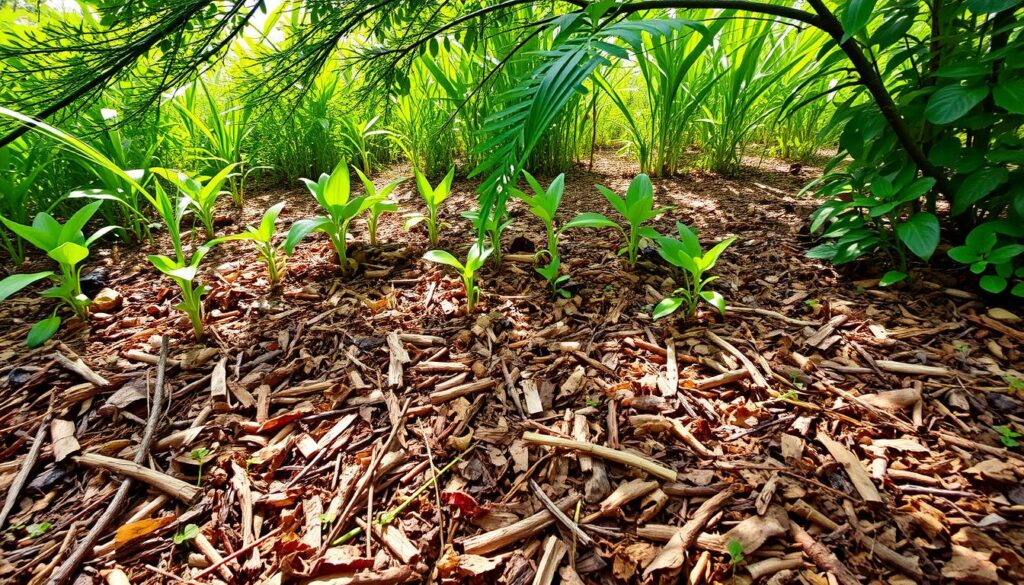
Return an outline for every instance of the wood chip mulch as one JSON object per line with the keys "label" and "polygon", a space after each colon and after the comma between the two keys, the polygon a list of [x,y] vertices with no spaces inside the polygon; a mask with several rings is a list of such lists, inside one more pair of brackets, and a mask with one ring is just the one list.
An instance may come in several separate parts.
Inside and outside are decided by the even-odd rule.
{"label": "wood chip mulch", "polygon": [[[145,249],[115,247],[94,253],[89,265],[107,269],[96,286],[113,290],[111,304],[35,351],[21,345],[27,327],[49,308],[28,295],[0,305],[0,490],[9,495],[3,515],[0,578],[4,583],[46,583],[74,553],[85,555],[77,583],[551,583],[984,583],[1024,583],[1024,455],[1012,435],[1022,426],[1024,325],[1014,313],[969,291],[970,278],[940,265],[900,289],[879,289],[871,261],[839,271],[803,256],[813,242],[806,230],[813,199],[795,195],[817,170],[806,167],[795,177],[783,163],[765,159],[731,179],[700,173],[655,180],[657,202],[676,206],[655,224],[667,234],[677,220],[699,228],[702,243],[739,236],[717,265],[715,287],[730,300],[726,316],[703,310],[692,320],[651,321],[650,308],[671,289],[673,273],[649,250],[634,271],[613,253],[622,244],[613,231],[577,230],[563,236],[563,257],[577,295],[556,301],[525,259],[542,243],[542,226],[517,204],[505,242],[513,257],[481,275],[482,306],[467,317],[457,277],[422,260],[424,234],[403,232],[399,215],[384,216],[378,248],[354,245],[361,273],[339,279],[329,243],[312,237],[291,260],[283,289],[272,294],[254,252],[241,241],[216,249],[204,271],[211,336],[197,345],[185,318],[173,309],[175,291],[144,260]],[[606,155],[570,173],[560,219],[593,209],[612,214],[592,184],[623,191],[636,169]],[[313,211],[305,192],[264,190],[250,198],[244,217],[224,208],[225,234],[257,219],[265,207],[286,198],[283,226]],[[462,181],[446,207],[442,247],[464,255],[471,233],[456,211],[468,207],[474,185]],[[81,540],[109,507],[126,476],[134,480],[93,549],[79,551]],[[162,335],[170,337],[159,411],[154,412]],[[412,184],[399,188],[404,209],[416,208]],[[367,240],[360,222],[354,241]]]}

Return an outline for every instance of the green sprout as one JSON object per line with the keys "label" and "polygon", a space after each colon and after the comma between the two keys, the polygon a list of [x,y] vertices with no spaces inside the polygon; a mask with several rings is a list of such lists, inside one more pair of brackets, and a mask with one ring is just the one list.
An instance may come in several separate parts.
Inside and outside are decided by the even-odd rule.
{"label": "green sprout", "polygon": [[587,407],[592,407],[596,408],[596,407],[600,406],[600,401],[598,397],[593,396],[589,396],[585,398],[585,403]]}
{"label": "green sprout", "polygon": [[52,526],[50,522],[43,522],[41,523],[34,523],[27,526],[26,529],[30,538],[37,538],[47,533]]}
{"label": "green sprout", "polygon": [[1015,439],[1022,437],[1022,435],[1012,429],[1007,425],[1000,425],[998,426],[993,426],[992,429],[1001,434],[999,438],[1001,443],[1008,448],[1013,448],[1019,446],[1020,442]]}
{"label": "green sprout", "polygon": [[726,546],[730,559],[730,563],[732,567],[732,571],[735,572],[737,568],[745,562],[745,558],[743,552],[743,547],[742,543],[735,539],[729,541]]}
{"label": "green sprout", "polygon": [[1024,393],[1024,380],[1012,374],[1005,374],[1002,378],[1007,385],[1008,391],[1012,393]]}
{"label": "green sprout", "polygon": [[204,462],[210,451],[207,447],[200,447],[191,451],[189,455],[191,459],[198,463],[198,469],[197,486],[201,486],[202,476],[202,470]]}
{"label": "green sprout", "polygon": [[187,524],[187,525],[175,532],[172,538],[174,545],[180,546],[193,540],[200,534],[200,530],[198,526],[194,524]]}

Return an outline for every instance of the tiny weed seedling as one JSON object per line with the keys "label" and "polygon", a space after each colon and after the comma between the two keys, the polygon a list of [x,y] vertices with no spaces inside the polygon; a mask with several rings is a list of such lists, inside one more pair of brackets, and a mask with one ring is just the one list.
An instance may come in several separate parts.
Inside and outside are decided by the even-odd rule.
{"label": "tiny weed seedling", "polygon": [[730,559],[731,568],[734,573],[745,561],[743,550],[743,545],[737,540],[730,540],[726,546]]}
{"label": "tiny weed seedling", "polygon": [[588,407],[595,407],[593,408],[599,407],[601,403],[599,398],[594,396],[589,396],[585,398],[585,405]]}
{"label": "tiny weed seedling", "polygon": [[1017,439],[1021,437],[1021,433],[1016,432],[1007,425],[992,426],[993,430],[1000,434],[999,439],[1002,444],[1008,448],[1013,448],[1017,447],[1021,444]]}
{"label": "tiny weed seedling", "polygon": [[808,307],[813,311],[817,310],[820,306],[820,302],[816,299],[808,299],[803,302]]}
{"label": "tiny weed seedling", "polygon": [[448,252],[441,250],[431,250],[424,255],[424,259],[433,262],[448,265],[459,271],[463,282],[467,304],[466,310],[467,314],[472,313],[479,299],[480,290],[475,284],[475,272],[481,268],[492,251],[492,248],[484,248],[478,241],[469,250],[465,265]]}
{"label": "tiny weed seedling", "polygon": [[1013,393],[1024,393],[1024,380],[1012,374],[1007,374],[1003,376],[1004,383],[1006,383],[1008,392]]}
{"label": "tiny weed seedling", "polygon": [[245,461],[245,471],[247,475],[250,473],[250,469],[252,465],[258,465],[263,462],[256,458],[247,458]]}
{"label": "tiny weed seedling", "polygon": [[191,451],[189,455],[191,459],[198,463],[198,469],[197,486],[200,486],[202,481],[202,471],[204,462],[210,451],[207,447],[200,447]]}
{"label": "tiny weed seedling", "polygon": [[26,529],[30,538],[37,538],[46,534],[52,527],[51,523],[47,522],[37,523],[29,524]]}
{"label": "tiny weed seedling", "polygon": [[174,533],[172,539],[174,546],[179,546],[186,545],[193,540],[199,535],[200,531],[199,527],[194,524],[188,524]]}
{"label": "tiny weed seedling", "polygon": [[319,519],[322,527],[326,529],[330,527],[335,520],[334,514],[327,513],[323,513],[319,515]]}

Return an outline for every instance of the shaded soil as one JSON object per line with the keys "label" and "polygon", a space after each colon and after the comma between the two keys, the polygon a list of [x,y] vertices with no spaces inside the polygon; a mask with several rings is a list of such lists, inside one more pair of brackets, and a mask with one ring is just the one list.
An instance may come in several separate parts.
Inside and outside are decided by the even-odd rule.
{"label": "shaded soil", "polygon": [[[730,300],[726,316],[702,309],[693,319],[652,321],[650,311],[679,278],[649,249],[634,270],[615,255],[622,236],[611,230],[571,230],[562,237],[562,257],[576,296],[557,300],[527,262],[509,261],[480,275],[483,301],[474,315],[465,315],[460,280],[447,269],[419,260],[427,244],[423,230],[404,231],[399,213],[382,217],[378,247],[367,246],[364,222],[355,224],[351,254],[361,262],[357,275],[339,278],[335,253],[323,237],[310,236],[291,259],[283,288],[270,292],[262,264],[244,241],[219,246],[204,261],[209,338],[197,344],[185,317],[173,309],[176,290],[144,260],[148,249],[118,246],[93,253],[92,265],[107,267],[106,285],[121,293],[124,303],[83,323],[69,322],[55,340],[35,351],[21,345],[29,325],[52,309],[27,294],[0,305],[0,485],[7,492],[38,435],[45,442],[3,532],[0,580],[21,583],[49,573],[104,511],[121,477],[68,458],[56,464],[50,436],[36,431],[51,418],[72,422],[80,451],[131,460],[145,423],[161,335],[171,337],[166,386],[173,393],[146,466],[201,487],[187,503],[139,483],[80,574],[82,582],[101,582],[118,569],[134,583],[299,581],[319,576],[323,583],[476,582],[528,583],[546,565],[564,583],[665,582],[854,582],[1019,582],[1024,578],[1020,447],[1004,448],[997,427],[1021,433],[1022,327],[1013,314],[988,306],[958,284],[959,275],[920,270],[915,282],[897,290],[876,287],[884,266],[866,262],[842,272],[802,256],[813,243],[805,228],[814,200],[796,194],[817,171],[765,159],[731,179],[703,173],[654,180],[658,204],[675,206],[652,224],[667,234],[678,220],[697,228],[705,246],[734,235],[740,239],[719,260],[714,287]],[[602,156],[591,173],[582,166],[568,174],[560,221],[586,210],[615,215],[593,184],[624,192],[637,169],[629,162]],[[315,213],[309,193],[299,189],[253,194],[242,214],[224,207],[221,230],[232,234],[280,199],[288,202],[278,228]],[[606,446],[664,467],[674,479],[582,453],[532,444],[526,432]],[[471,208],[474,183],[459,181],[441,216],[448,225],[438,246],[464,257],[472,233],[457,211]],[[543,245],[542,225],[520,205],[512,203],[503,247],[521,255]],[[331,546],[331,539],[410,499],[387,528]],[[489,549],[494,532],[534,515],[544,526]],[[586,542],[550,517],[530,480],[582,527]],[[107,385],[86,381],[54,357],[81,358]],[[397,190],[404,211],[420,208],[411,180]],[[219,362],[226,382],[226,396],[209,379]],[[205,575],[202,567],[242,549],[242,553]],[[458,457],[433,487],[427,480]],[[377,181],[407,172],[397,167]]]}

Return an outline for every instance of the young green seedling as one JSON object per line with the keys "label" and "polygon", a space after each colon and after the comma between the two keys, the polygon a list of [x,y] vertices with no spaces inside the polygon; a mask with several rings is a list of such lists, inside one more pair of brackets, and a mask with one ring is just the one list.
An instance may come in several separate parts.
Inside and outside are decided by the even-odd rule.
{"label": "young green seedling", "polygon": [[176,546],[180,546],[194,540],[199,535],[200,531],[199,527],[194,524],[188,524],[175,532],[172,538],[173,544]]}
{"label": "young green seedling", "polygon": [[159,183],[155,183],[155,196],[154,201],[167,229],[174,248],[174,257],[163,255],[151,255],[147,257],[151,264],[178,284],[182,294],[182,301],[174,306],[188,315],[197,340],[202,339],[204,334],[202,297],[210,290],[204,285],[195,283],[200,262],[217,241],[198,247],[187,257],[181,239],[180,222],[191,205],[191,200],[186,194],[173,201]]}
{"label": "young green seedling", "polygon": [[362,171],[357,168],[353,167],[364,186],[366,196],[376,200],[370,209],[370,213],[367,223],[371,245],[377,245],[377,229],[380,216],[385,212],[398,212],[398,202],[388,198],[397,186],[407,179],[404,177],[391,181],[378,190],[370,178]]}
{"label": "young green seedling", "polygon": [[[103,201],[96,201],[80,208],[63,226],[45,211],[37,214],[31,226],[20,224],[3,217],[0,220],[19,237],[46,253],[59,267],[59,271],[47,271],[25,274],[14,274],[0,281],[0,302],[33,283],[43,279],[51,279],[56,285],[40,294],[44,297],[58,299],[71,309],[81,320],[87,317],[90,300],[82,293],[80,281],[81,263],[89,256],[89,245],[118,226],[108,226],[100,229],[87,239],[81,230],[99,208]],[[38,347],[55,334],[61,325],[61,319],[55,308],[50,317],[37,323],[30,329],[26,340],[29,347]]]}
{"label": "young green seedling", "polygon": [[475,284],[475,273],[485,262],[487,258],[492,252],[492,248],[484,248],[479,242],[474,244],[469,250],[465,265],[448,252],[441,250],[431,250],[424,255],[424,259],[433,262],[448,265],[458,270],[463,281],[467,303],[466,313],[472,313],[479,299],[480,291]]}
{"label": "young green seedling", "polygon": [[29,537],[34,539],[43,536],[50,530],[52,526],[50,522],[44,522],[30,524],[26,527]]}
{"label": "young green seedling", "polygon": [[209,448],[203,447],[198,447],[189,453],[190,458],[198,463],[198,469],[197,486],[200,486],[202,481],[202,469],[205,461],[210,452]]}
{"label": "young green seedling", "polygon": [[663,299],[655,308],[653,312],[654,319],[660,319],[675,312],[682,306],[685,310],[686,319],[693,316],[700,301],[704,300],[724,314],[726,306],[725,298],[718,292],[704,290],[707,285],[717,279],[717,276],[706,276],[706,272],[714,266],[722,252],[737,239],[730,238],[718,243],[706,253],[702,253],[696,234],[682,223],[677,223],[678,239],[663,237],[658,238],[660,256],[669,263],[683,269],[684,285],[673,292],[673,296]]}
{"label": "young green seedling", "polygon": [[191,208],[195,217],[199,219],[208,237],[214,237],[214,215],[217,201],[220,196],[229,192],[221,188],[229,178],[233,176],[237,164],[229,164],[211,178],[198,177],[194,178],[182,172],[161,168],[153,168],[152,172],[176,185],[182,194],[189,198]]}
{"label": "young green seedling", "polygon": [[619,250],[618,254],[626,253],[629,266],[635,266],[642,239],[656,239],[659,234],[652,228],[642,224],[671,209],[670,207],[654,208],[653,185],[646,174],[639,174],[633,179],[624,198],[604,186],[595,185],[609,203],[628,223],[628,230],[600,213],[582,213],[571,222],[577,227],[611,227],[619,229],[627,240],[625,246]]}
{"label": "young green seedling", "polygon": [[453,166],[436,187],[432,187],[426,177],[416,168],[415,173],[415,178],[418,191],[427,206],[427,214],[417,213],[406,215],[405,229],[410,229],[421,222],[426,224],[430,246],[436,246],[442,225],[438,222],[438,212],[442,203],[450,196],[455,169]]}
{"label": "young green seedling", "polygon": [[737,540],[731,540],[726,544],[727,552],[730,557],[730,561],[732,572],[735,573],[736,569],[745,562],[742,543]]}
{"label": "young green seedling", "polygon": [[1006,448],[1013,448],[1019,446],[1020,442],[1016,440],[1021,437],[1021,433],[1016,432],[1007,425],[999,425],[991,427],[1000,434],[1000,441]]}
{"label": "young green seedling", "polygon": [[490,242],[490,246],[493,251],[492,256],[496,264],[500,266],[501,262],[500,246],[501,236],[505,229],[511,224],[512,220],[504,212],[499,216],[492,212],[487,217],[485,224],[481,227],[481,214],[478,209],[462,212],[460,215],[471,222],[473,228],[476,233],[485,233]]}
{"label": "young green seedling", "polygon": [[560,274],[561,259],[558,249],[559,236],[567,229],[574,227],[618,227],[606,218],[595,218],[596,214],[582,214],[560,227],[556,227],[556,215],[564,193],[564,173],[556,177],[546,189],[529,173],[523,171],[524,176],[534,192],[531,196],[517,190],[512,190],[512,195],[526,203],[531,213],[545,225],[547,248],[537,252],[537,260],[542,262],[545,257],[548,263],[535,269],[540,274],[549,282],[554,293],[566,298],[572,294],[562,286],[571,277],[567,274]]}
{"label": "young green seedling", "polygon": [[288,255],[292,254],[297,244],[315,230],[326,234],[337,252],[340,268],[343,273],[349,273],[350,263],[347,253],[347,236],[351,222],[361,214],[386,197],[379,194],[372,196],[366,194],[356,197],[351,197],[348,163],[342,159],[331,174],[323,173],[316,182],[303,178],[303,181],[326,214],[297,221],[293,224],[287,235],[284,248]]}
{"label": "young green seedling", "polygon": [[286,261],[278,256],[283,246],[283,242],[276,245],[273,242],[276,221],[286,202],[281,202],[266,210],[257,229],[248,225],[245,232],[222,237],[217,239],[210,243],[211,245],[226,241],[243,240],[252,241],[261,259],[267,267],[271,287],[276,287],[280,282]]}

